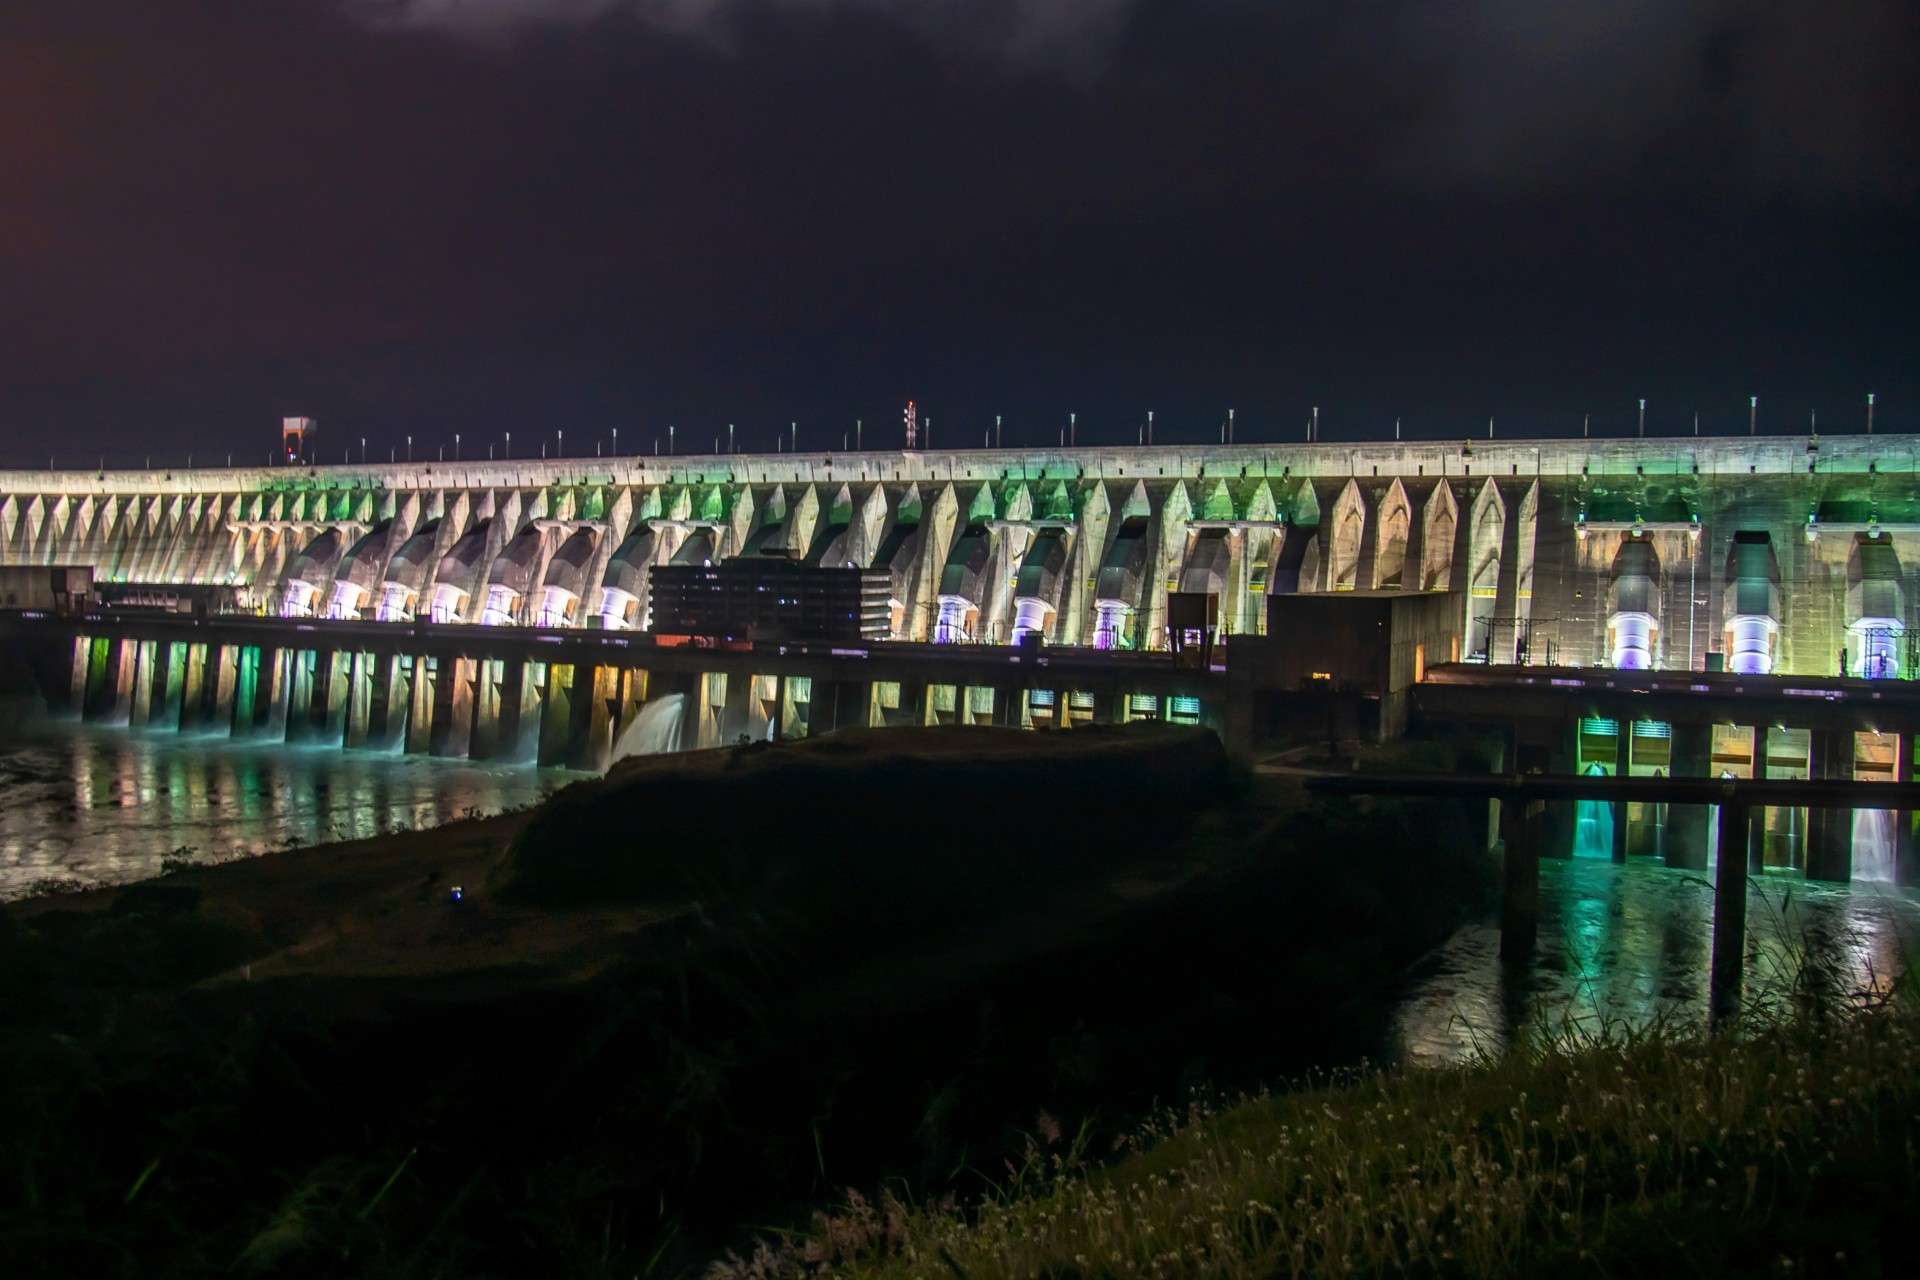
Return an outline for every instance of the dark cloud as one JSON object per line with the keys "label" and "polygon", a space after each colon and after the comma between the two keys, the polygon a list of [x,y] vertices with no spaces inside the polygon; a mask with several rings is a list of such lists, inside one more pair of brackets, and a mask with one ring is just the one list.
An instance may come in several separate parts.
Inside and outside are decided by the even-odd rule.
{"label": "dark cloud", "polygon": [[1088,60],[1108,47],[1136,0],[346,0],[348,12],[376,26],[444,31],[465,37],[493,39],[541,27],[581,25],[626,17],[661,30],[721,43],[731,41],[739,26],[772,9],[823,12],[850,10],[877,14],[906,23],[925,36],[970,52],[993,52],[1022,64],[1047,64],[1082,72]]}
{"label": "dark cloud", "polygon": [[1435,432],[1494,413],[1554,424],[1645,393],[1664,406],[1880,393],[1889,423],[1911,382],[1911,297],[1920,280],[1912,5],[1678,0],[1541,7],[1513,1],[1150,0],[1047,4],[843,0],[343,6],[342,0],[14,0],[0,28],[0,445],[29,460],[49,435],[95,451],[249,438],[278,412],[308,409],[373,436],[567,426],[570,438],[619,422],[893,419],[896,398],[915,393],[955,423],[998,410],[1038,431],[1069,407],[1120,432],[1146,406],[1204,433],[1226,400],[1278,429],[1318,402],[1328,422],[1380,426],[1399,413]]}
{"label": "dark cloud", "polygon": [[1920,197],[1920,138],[1907,122],[1920,117],[1920,96],[1907,69],[1920,59],[1920,9],[1883,0],[1613,0],[1581,5],[1542,5],[1522,0],[1472,0],[1463,4],[1409,8],[1397,53],[1436,71],[1436,91],[1411,134],[1405,169],[1417,182],[1448,178],[1500,189],[1559,189],[1573,181],[1633,177],[1652,169],[1664,179],[1690,185],[1702,177],[1723,178],[1744,192],[1814,204],[1914,204]]}

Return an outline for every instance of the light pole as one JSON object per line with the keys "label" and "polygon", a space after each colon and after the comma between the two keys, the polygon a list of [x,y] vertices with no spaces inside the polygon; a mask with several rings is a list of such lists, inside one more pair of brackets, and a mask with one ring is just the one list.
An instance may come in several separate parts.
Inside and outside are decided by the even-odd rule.
{"label": "light pole", "polygon": [[1758,396],[1750,396],[1750,436],[1757,436],[1757,410]]}
{"label": "light pole", "polygon": [[364,466],[366,462],[367,448],[366,438],[362,437],[360,441],[362,453],[362,462]]}
{"label": "light pole", "polygon": [[504,436],[503,457],[510,460],[511,454],[511,431],[505,431]]}
{"label": "light pole", "polygon": [[1641,397],[1638,402],[1639,408],[1639,418],[1638,433],[1641,438],[1644,438],[1646,399]]}
{"label": "light pole", "polygon": [[460,452],[461,438],[460,433],[455,433],[454,439],[455,449],[455,456],[457,462],[460,457]]}
{"label": "light pole", "polygon": [[619,457],[618,442],[618,427],[611,428],[612,446],[611,450],[612,456]]}
{"label": "light pole", "polygon": [[564,457],[564,430],[556,428],[556,439],[555,454],[556,458]]}
{"label": "light pole", "polygon": [[406,438],[407,451],[409,463],[413,460],[413,437],[409,434]]}
{"label": "light pole", "polygon": [[1867,433],[1870,437],[1873,433],[1875,396],[1872,392],[1867,394]]}

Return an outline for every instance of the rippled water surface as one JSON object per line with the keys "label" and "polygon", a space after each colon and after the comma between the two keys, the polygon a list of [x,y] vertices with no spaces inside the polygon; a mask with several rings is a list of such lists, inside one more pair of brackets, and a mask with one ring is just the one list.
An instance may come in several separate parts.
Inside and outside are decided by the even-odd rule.
{"label": "rippled water surface", "polygon": [[156,874],[162,857],[185,845],[201,858],[220,859],[255,855],[300,844],[365,837],[392,830],[428,827],[470,814],[487,815],[529,803],[576,775],[509,764],[494,765],[390,753],[240,742],[228,739],[53,723],[23,738],[0,741],[0,899],[21,896],[37,881],[57,879],[116,884]]}
{"label": "rippled water surface", "polygon": [[[0,899],[21,896],[42,880],[121,883],[157,874],[163,857],[185,846],[201,859],[224,860],[308,844],[430,826],[529,804],[579,774],[401,755],[54,723],[23,739],[0,741]],[[1502,965],[1495,922],[1470,923],[1413,971],[1392,1011],[1389,1054],[1405,1062],[1442,1063],[1501,1048],[1531,1028],[1705,1016],[1713,897],[1710,876],[1638,859],[1624,866],[1585,858],[1542,863],[1539,945],[1531,966]],[[1778,873],[1755,878],[1749,905],[1748,989],[1760,989],[1811,969],[1840,993],[1886,983],[1920,942],[1920,895],[1883,884],[1829,886]]]}
{"label": "rippled water surface", "polygon": [[[1498,926],[1491,920],[1467,926],[1416,969],[1406,995],[1394,1012],[1391,1052],[1401,1060],[1423,1063],[1456,1062],[1478,1050],[1497,1051],[1526,1031],[1597,1030],[1605,1021],[1645,1024],[1657,1018],[1703,1021],[1707,1010],[1713,891],[1709,873],[1680,871],[1643,858],[1618,867],[1609,860],[1543,860],[1539,941],[1532,965],[1506,966],[1498,960]],[[1840,997],[1887,985],[1920,945],[1920,896],[1885,884],[1826,885],[1784,872],[1751,880],[1745,990],[1751,998],[1787,989],[1808,975],[1821,988]]]}

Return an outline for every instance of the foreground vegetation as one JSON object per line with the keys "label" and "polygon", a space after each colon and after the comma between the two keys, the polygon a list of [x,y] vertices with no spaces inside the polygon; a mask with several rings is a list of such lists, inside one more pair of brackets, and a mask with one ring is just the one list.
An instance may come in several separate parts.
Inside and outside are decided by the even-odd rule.
{"label": "foreground vegetation", "polygon": [[0,1275],[659,1276],[696,1273],[748,1227],[795,1223],[838,1188],[901,1181],[928,1194],[973,1195],[1025,1145],[1014,1122],[1037,1106],[1090,1121],[1089,1140],[1106,1146],[1156,1104],[1204,1081],[1235,1089],[1374,1045],[1395,975],[1485,903],[1490,874],[1472,806],[1310,804],[1298,793],[1251,796],[1229,776],[1215,741],[1190,731],[1114,729],[1056,736],[981,729],[881,731],[633,764],[524,814],[178,872],[153,882],[0,908]]}
{"label": "foreground vegetation", "polygon": [[1853,1009],[1805,1008],[1741,1033],[1615,1028],[1538,1040],[1468,1069],[1367,1074],[1252,1099],[1218,1112],[1198,1107],[1144,1131],[1115,1164],[1090,1168],[1082,1143],[1047,1142],[1044,1116],[1039,1144],[1003,1192],[964,1214],[948,1202],[909,1210],[890,1195],[817,1220],[815,1233],[718,1265],[710,1275],[742,1277],[834,1272],[874,1277],[1496,1275],[1920,1275],[1920,1241],[1910,1215],[1920,1193],[1920,1008],[1904,997]]}

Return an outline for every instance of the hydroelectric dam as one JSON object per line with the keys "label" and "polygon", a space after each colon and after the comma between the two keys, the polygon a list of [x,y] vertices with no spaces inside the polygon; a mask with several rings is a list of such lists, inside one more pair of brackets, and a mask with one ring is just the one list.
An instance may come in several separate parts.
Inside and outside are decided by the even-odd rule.
{"label": "hydroelectric dam", "polygon": [[[1904,695],[1916,667],[1913,569],[1920,561],[1920,462],[1907,436],[1765,437],[796,453],[214,469],[0,472],[0,569],[91,569],[84,605],[46,609],[9,590],[4,627],[64,663],[53,697],[104,721],[599,768],[643,716],[660,742],[687,747],[883,723],[989,723],[1039,728],[1146,718],[1210,724],[1242,744],[1271,733],[1276,707],[1349,692],[1368,704],[1361,733],[1386,737],[1420,715],[1499,725],[1511,746],[1505,766],[1567,773],[1909,780],[1920,711]],[[739,560],[861,570],[859,642],[692,636],[661,627],[660,569],[721,567]],[[1610,839],[1629,851],[1691,858],[1692,829],[1651,805],[1622,812]],[[1818,835],[1805,814],[1769,821],[1765,856],[1819,869]]]}

